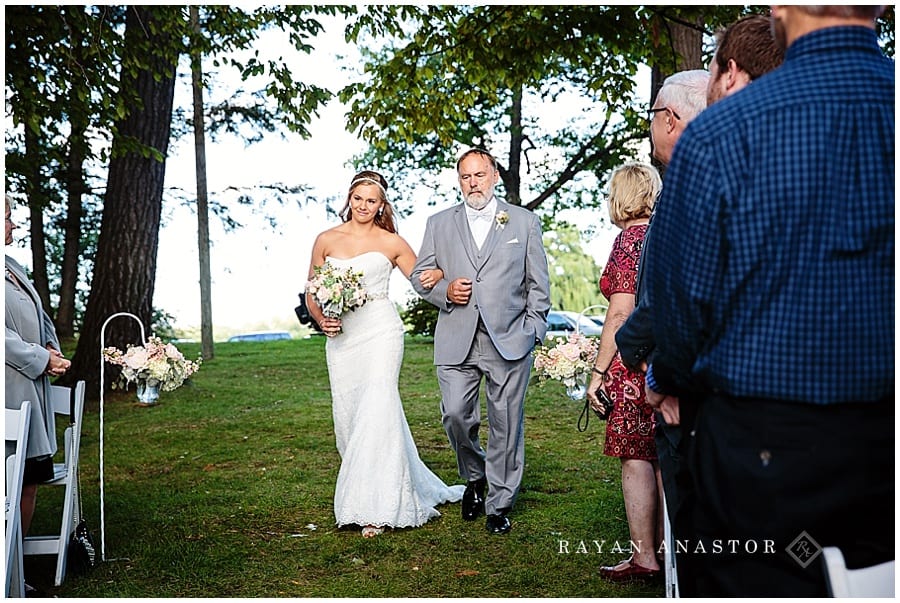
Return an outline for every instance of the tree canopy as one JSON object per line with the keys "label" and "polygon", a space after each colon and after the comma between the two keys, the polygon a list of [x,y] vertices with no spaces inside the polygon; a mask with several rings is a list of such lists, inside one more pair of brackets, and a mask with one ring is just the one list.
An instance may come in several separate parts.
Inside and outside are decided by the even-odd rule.
{"label": "tree canopy", "polygon": [[340,98],[349,105],[349,124],[371,147],[363,156],[367,164],[386,166],[395,174],[434,173],[453,163],[460,150],[474,145],[488,149],[499,158],[506,200],[552,214],[565,207],[588,207],[596,205],[598,184],[613,167],[636,155],[648,134],[639,87],[641,66],[674,63],[673,30],[704,22],[703,34],[739,13],[742,8],[598,6],[389,6],[373,7],[351,24],[347,37],[364,45],[366,60],[360,80],[341,91]]}

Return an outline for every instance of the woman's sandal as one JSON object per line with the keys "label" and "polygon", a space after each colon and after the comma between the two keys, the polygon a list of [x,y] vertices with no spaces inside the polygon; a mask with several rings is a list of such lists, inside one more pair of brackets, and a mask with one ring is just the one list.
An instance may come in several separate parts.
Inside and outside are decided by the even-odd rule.
{"label": "woman's sandal", "polygon": [[383,534],[384,528],[373,526],[366,526],[362,528],[362,534],[363,538],[373,538],[378,535]]}

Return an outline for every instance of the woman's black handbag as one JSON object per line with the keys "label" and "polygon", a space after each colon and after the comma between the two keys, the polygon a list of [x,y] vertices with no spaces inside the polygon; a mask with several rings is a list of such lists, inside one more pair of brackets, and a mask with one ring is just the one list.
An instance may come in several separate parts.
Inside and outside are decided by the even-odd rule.
{"label": "woman's black handbag", "polygon": [[81,521],[76,527],[70,537],[70,542],[68,547],[67,564],[68,571],[78,574],[84,574],[97,565],[96,551],[92,535],[85,521]]}
{"label": "woman's black handbag", "polygon": [[[98,565],[96,550],[93,537],[85,520],[81,519],[71,534],[68,546],[66,563],[67,571],[79,574],[84,574]],[[78,481],[78,516],[83,517],[80,482],[80,472],[75,476]]]}

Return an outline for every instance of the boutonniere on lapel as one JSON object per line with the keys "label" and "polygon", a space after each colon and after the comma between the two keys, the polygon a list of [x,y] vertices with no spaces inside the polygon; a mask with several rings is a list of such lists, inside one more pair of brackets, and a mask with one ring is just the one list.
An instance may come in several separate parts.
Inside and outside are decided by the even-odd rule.
{"label": "boutonniere on lapel", "polygon": [[500,211],[495,215],[496,229],[501,231],[505,226],[509,220],[509,214],[505,211]]}

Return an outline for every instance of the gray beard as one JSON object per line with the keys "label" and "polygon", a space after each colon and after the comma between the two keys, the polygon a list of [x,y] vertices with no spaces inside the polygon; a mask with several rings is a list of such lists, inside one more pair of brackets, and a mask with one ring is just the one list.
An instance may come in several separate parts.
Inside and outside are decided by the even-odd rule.
{"label": "gray beard", "polygon": [[[480,193],[476,193],[466,197],[465,202],[468,206],[475,210],[480,210],[484,208],[490,202],[490,198],[486,197]],[[479,205],[477,202],[479,199],[481,202]]]}

